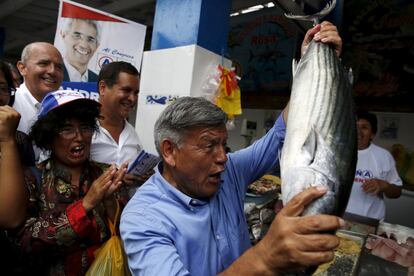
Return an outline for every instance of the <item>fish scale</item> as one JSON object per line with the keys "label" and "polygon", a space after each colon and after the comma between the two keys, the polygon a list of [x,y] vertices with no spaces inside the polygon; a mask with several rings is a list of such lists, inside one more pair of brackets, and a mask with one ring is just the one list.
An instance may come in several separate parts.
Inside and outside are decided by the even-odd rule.
{"label": "fish scale", "polygon": [[325,213],[340,215],[345,210],[353,181],[355,171],[357,151],[356,121],[350,83],[346,72],[336,55],[334,50],[328,45],[312,41],[303,57],[299,63],[293,78],[292,90],[288,116],[285,143],[282,150],[281,163],[282,197],[284,204],[288,202],[297,194],[312,186],[324,185],[329,189],[327,193],[307,206],[303,213],[303,215]]}

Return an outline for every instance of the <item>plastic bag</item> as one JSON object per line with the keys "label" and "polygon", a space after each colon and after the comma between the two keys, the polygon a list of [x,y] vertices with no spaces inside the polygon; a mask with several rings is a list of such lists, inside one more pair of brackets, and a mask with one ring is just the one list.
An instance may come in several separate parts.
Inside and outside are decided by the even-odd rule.
{"label": "plastic bag", "polygon": [[216,100],[216,105],[220,107],[228,116],[231,120],[235,115],[239,115],[242,113],[241,106],[241,100],[240,89],[237,83],[237,77],[234,71],[230,70],[219,65],[218,68],[221,72],[220,79],[220,83],[218,89],[218,94]]}
{"label": "plastic bag", "polygon": [[[104,243],[101,247],[94,252],[95,259],[91,265],[86,273],[86,276],[105,276],[103,275],[118,276],[131,275],[128,265],[127,261],[127,257],[124,250],[122,242],[120,238],[116,233],[116,229],[114,224],[108,219],[108,222],[111,233],[111,238]],[[118,201],[117,206],[114,222],[118,221],[120,210]]]}

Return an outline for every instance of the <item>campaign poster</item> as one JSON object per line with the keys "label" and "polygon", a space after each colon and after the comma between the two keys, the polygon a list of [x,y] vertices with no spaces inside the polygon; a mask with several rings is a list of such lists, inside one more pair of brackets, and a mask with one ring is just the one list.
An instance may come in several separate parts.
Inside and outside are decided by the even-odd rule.
{"label": "campaign poster", "polygon": [[[54,42],[55,47],[61,52],[64,62],[64,87],[71,87],[74,82],[81,84],[75,84],[76,87],[83,87],[81,83],[92,82],[96,82],[98,77],[99,72],[103,65],[115,61],[123,61],[131,63],[140,71],[146,31],[146,26],[90,7],[72,1],[62,0],[60,2],[57,26]],[[87,87],[96,87],[96,83],[94,86],[85,86],[84,90],[90,89]]]}

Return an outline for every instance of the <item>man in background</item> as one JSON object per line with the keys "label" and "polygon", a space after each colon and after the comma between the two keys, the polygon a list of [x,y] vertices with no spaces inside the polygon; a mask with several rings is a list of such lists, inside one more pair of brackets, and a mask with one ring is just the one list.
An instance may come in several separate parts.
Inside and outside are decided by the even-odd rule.
{"label": "man in background", "polygon": [[20,113],[21,117],[18,130],[27,134],[33,123],[37,118],[37,113],[40,108],[40,104],[46,94],[52,91],[58,90],[63,80],[63,63],[61,54],[52,44],[44,42],[35,42],[28,45],[23,49],[21,59],[17,64],[20,73],[23,77],[24,81],[19,87],[16,92],[13,108]]}
{"label": "man in background", "polygon": [[[119,166],[125,162],[132,162],[142,149],[141,143],[135,129],[127,120],[129,115],[137,105],[140,77],[136,68],[129,63],[121,61],[119,62],[114,62],[104,65],[100,71],[98,84],[99,98],[101,105],[101,117],[99,120],[99,131],[93,136],[91,148],[91,159],[99,162],[111,164],[115,163]],[[135,192],[135,187],[145,181],[153,174],[153,169],[141,176],[127,174],[124,179],[124,183],[127,184],[129,196],[132,196]]]}
{"label": "man in background", "polygon": [[100,34],[97,22],[93,20],[72,18],[67,20],[68,21],[63,31],[60,32],[65,45],[64,64],[64,81],[83,82],[96,82],[99,78],[95,73],[88,69],[89,62],[99,46],[99,42]]}
{"label": "man in background", "polygon": [[384,195],[389,198],[398,198],[401,194],[401,190],[402,182],[396,169],[395,162],[391,154],[386,150],[374,144],[372,141],[376,134],[377,130],[377,118],[375,114],[364,111],[358,111],[357,116],[358,146],[358,158],[356,171],[353,185],[346,212],[381,220],[385,218],[385,210]]}

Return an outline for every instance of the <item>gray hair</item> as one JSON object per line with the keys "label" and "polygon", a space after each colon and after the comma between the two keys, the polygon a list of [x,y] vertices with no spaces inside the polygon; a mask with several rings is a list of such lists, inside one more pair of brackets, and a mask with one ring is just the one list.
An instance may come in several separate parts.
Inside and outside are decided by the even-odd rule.
{"label": "gray hair", "polygon": [[79,21],[84,22],[89,25],[93,27],[96,31],[96,37],[97,43],[99,43],[101,34],[100,29],[99,22],[95,20],[86,19],[76,18],[64,18],[64,28],[63,30],[66,35],[68,35],[71,30],[72,26],[75,21]]}
{"label": "gray hair", "polygon": [[20,59],[22,63],[26,64],[27,60],[28,60],[30,55],[31,49],[34,43],[29,43],[31,44],[26,45],[22,51],[21,55],[21,59]]}
{"label": "gray hair", "polygon": [[54,45],[47,42],[34,42],[27,44],[22,51],[20,61],[24,64],[26,64],[30,57],[32,50],[33,47],[38,46],[51,46],[54,48],[60,53],[54,46]]}
{"label": "gray hair", "polygon": [[165,110],[161,113],[154,126],[154,135],[155,145],[160,157],[162,157],[161,150],[161,142],[166,139],[170,139],[174,143],[179,146],[182,140],[188,131],[196,127],[215,127],[224,126],[227,121],[227,115],[218,107],[204,98],[198,97],[181,97],[165,108]]}

